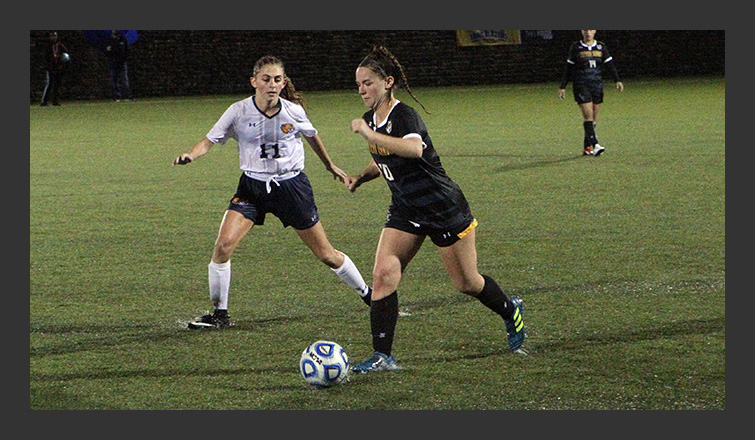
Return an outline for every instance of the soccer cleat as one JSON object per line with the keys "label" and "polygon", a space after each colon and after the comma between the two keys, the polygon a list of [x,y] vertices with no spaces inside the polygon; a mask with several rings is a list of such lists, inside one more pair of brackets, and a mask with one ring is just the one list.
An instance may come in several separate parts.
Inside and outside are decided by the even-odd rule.
{"label": "soccer cleat", "polygon": [[585,146],[582,154],[585,155],[593,155],[593,151],[591,146]]}
{"label": "soccer cleat", "polygon": [[221,329],[230,327],[232,324],[228,313],[220,314],[217,311],[211,314],[206,314],[188,323],[188,329]]}
{"label": "soccer cleat", "polygon": [[600,144],[595,144],[593,150],[592,155],[597,156],[598,156],[604,152],[605,148],[599,145]]}
{"label": "soccer cleat", "polygon": [[523,321],[523,315],[524,305],[523,300],[516,296],[512,296],[510,301],[514,304],[515,309],[510,319],[504,319],[508,338],[508,345],[510,350],[515,352],[520,350],[525,338],[525,329]]}
{"label": "soccer cleat", "polygon": [[401,369],[393,355],[389,356],[376,351],[369,358],[362,362],[352,366],[351,370],[356,373],[364,374],[381,371],[396,371]]}

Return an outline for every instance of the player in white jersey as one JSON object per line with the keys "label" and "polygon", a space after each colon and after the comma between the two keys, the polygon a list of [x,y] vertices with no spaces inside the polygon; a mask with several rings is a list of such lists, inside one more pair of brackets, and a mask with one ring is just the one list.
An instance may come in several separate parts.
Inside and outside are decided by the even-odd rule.
{"label": "player in white jersey", "polygon": [[343,182],[346,175],[330,158],[317,131],[309,121],[302,105],[302,99],[285,73],[283,63],[276,57],[266,56],[256,62],[250,82],[255,91],[254,95],[231,105],[204,138],[199,141],[190,151],[175,158],[172,165],[187,164],[208,153],[213,145],[226,143],[229,138],[237,141],[239,152],[239,164],[242,171],[237,190],[223,218],[208,269],[210,297],[215,310],[189,323],[190,329],[212,329],[229,327],[232,323],[228,314],[228,299],[231,270],[231,257],[238,243],[256,224],[263,225],[267,212],[280,218],[284,227],[291,226],[319,260],[331,268],[340,279],[359,293],[364,302],[369,304],[371,290],[350,258],[332,246],[320,221],[310,182],[304,172],[304,149],[301,137],[303,137],[333,176]]}

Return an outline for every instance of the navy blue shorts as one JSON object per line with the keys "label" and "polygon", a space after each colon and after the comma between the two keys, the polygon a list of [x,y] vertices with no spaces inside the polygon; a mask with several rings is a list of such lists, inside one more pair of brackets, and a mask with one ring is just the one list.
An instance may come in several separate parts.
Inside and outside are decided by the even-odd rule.
{"label": "navy blue shorts", "polygon": [[267,193],[266,182],[250,178],[245,173],[241,176],[236,193],[230,202],[228,210],[237,211],[258,225],[264,225],[266,213],[271,213],[279,218],[285,228],[289,226],[299,230],[307,229],[315,225],[319,220],[319,216],[310,182],[305,173],[301,172],[296,176],[289,179],[270,183],[271,193]]}
{"label": "navy blue shorts", "polygon": [[574,99],[578,104],[582,104],[591,102],[594,104],[601,104],[603,101],[603,83],[574,84],[573,89]]}
{"label": "navy blue shorts", "polygon": [[475,229],[478,223],[475,218],[470,215],[463,224],[451,226],[444,228],[431,227],[414,222],[403,217],[393,212],[389,212],[384,227],[388,227],[396,229],[412,234],[417,235],[428,236],[435,245],[439,247],[445,247],[450,246],[460,240],[470,232]]}

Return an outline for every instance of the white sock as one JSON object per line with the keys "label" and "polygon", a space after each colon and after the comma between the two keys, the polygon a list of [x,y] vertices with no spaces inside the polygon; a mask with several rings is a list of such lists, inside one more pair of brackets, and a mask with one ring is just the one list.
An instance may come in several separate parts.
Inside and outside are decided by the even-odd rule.
{"label": "white sock", "polygon": [[365,297],[369,292],[369,288],[352,260],[345,254],[341,252],[344,257],[344,262],[339,268],[331,269],[342,281],[358,292],[360,296]]}
{"label": "white sock", "polygon": [[227,310],[228,306],[228,296],[230,284],[231,272],[231,265],[230,260],[220,264],[211,261],[208,266],[208,273],[210,298],[216,309],[222,309]]}

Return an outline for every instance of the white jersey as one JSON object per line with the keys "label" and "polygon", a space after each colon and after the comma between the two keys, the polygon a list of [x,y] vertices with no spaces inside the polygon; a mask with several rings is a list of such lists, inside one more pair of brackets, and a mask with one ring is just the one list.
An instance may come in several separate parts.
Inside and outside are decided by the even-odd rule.
{"label": "white jersey", "polygon": [[280,97],[281,110],[273,116],[268,116],[258,108],[253,96],[234,103],[227,109],[207,135],[211,142],[223,145],[231,138],[237,141],[239,152],[239,166],[250,177],[259,180],[283,179],[292,177],[304,168],[304,148],[299,132],[311,138],[316,135],[317,131],[308,119],[303,107]]}

